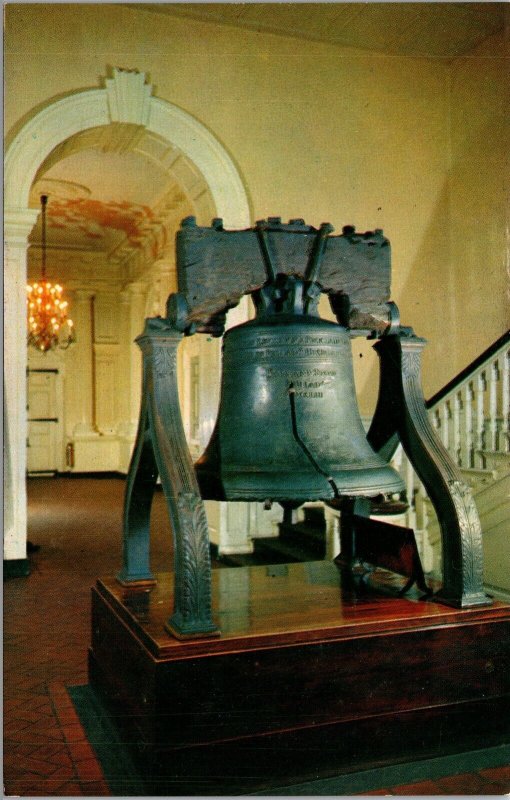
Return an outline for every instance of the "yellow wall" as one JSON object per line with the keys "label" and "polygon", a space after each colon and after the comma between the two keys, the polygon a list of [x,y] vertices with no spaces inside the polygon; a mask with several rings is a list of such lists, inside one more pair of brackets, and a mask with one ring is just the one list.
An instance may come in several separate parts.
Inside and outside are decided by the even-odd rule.
{"label": "yellow wall", "polygon": [[[393,298],[400,305],[402,320],[429,340],[425,360],[424,389],[428,396],[454,375],[466,360],[460,322],[465,298],[455,230],[463,228],[461,202],[477,193],[472,171],[470,187],[464,188],[460,169],[450,173],[450,123],[455,126],[471,96],[468,91],[458,93],[450,121],[450,79],[462,81],[461,72],[440,61],[387,56],[172,17],[115,5],[11,5],[6,8],[5,68],[6,86],[5,130],[14,132],[27,114],[57,95],[97,85],[109,65],[147,72],[157,95],[179,106],[205,124],[230,152],[245,182],[255,220],[270,215],[301,217],[313,225],[330,220],[339,232],[343,224],[352,224],[361,230],[381,226],[393,244]],[[359,384],[364,388],[363,411],[370,409],[376,385],[368,357],[357,359]],[[490,237],[494,264],[501,260],[503,246],[499,218]],[[485,319],[480,305],[470,303],[470,327],[479,328]],[[503,327],[501,303],[490,328],[496,333]],[[485,281],[501,287],[501,279],[481,269]],[[479,107],[480,123],[484,114],[494,117],[489,103]],[[479,261],[471,258],[472,275],[480,275]],[[492,163],[493,185],[500,165]],[[367,357],[369,347],[356,345]],[[455,139],[457,152],[465,145]],[[450,228],[450,213],[457,227]]]}
{"label": "yellow wall", "polygon": [[451,124],[452,136],[450,186],[451,206],[451,249],[453,269],[453,291],[460,300],[455,307],[456,328],[463,334],[457,338],[456,364],[462,367],[466,365],[510,327],[510,210],[510,128],[509,124],[510,80],[509,60],[505,50],[505,40],[502,34],[490,38],[467,56],[456,60],[452,67],[451,90]]}

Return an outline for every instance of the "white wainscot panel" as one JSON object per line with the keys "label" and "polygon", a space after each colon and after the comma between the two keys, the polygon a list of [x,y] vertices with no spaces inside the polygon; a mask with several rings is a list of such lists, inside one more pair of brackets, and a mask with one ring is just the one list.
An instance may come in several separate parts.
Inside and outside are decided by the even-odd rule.
{"label": "white wainscot panel", "polygon": [[119,462],[119,441],[117,437],[113,436],[95,436],[77,439],[71,442],[73,449],[73,461],[72,472],[102,472],[117,471]]}
{"label": "white wainscot panel", "polygon": [[96,423],[99,430],[104,433],[112,433],[116,428],[119,422],[117,414],[119,385],[118,376],[118,366],[120,351],[120,345],[94,344],[95,368],[95,381]]}
{"label": "white wainscot panel", "polygon": [[119,292],[99,292],[95,294],[94,303],[94,337],[96,343],[114,344],[119,342]]}

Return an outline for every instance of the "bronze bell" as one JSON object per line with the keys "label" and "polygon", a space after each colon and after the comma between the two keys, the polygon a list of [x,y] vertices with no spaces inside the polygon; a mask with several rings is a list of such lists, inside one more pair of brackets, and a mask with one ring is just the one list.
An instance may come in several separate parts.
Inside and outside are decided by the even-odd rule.
{"label": "bronze bell", "polygon": [[287,302],[259,302],[257,318],[225,333],[223,344],[223,376],[219,411],[215,429],[206,450],[195,466],[203,499],[258,501],[301,502],[359,495],[371,496],[402,491],[404,486],[400,477],[368,444],[356,401],[349,331],[345,328],[307,312],[306,303],[296,304],[294,295],[303,288],[297,279],[287,279]]}

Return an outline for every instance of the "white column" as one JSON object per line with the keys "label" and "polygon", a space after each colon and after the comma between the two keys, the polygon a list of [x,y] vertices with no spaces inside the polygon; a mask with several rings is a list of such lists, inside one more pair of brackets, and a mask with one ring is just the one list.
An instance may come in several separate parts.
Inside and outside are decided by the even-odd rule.
{"label": "white column", "polygon": [[129,295],[129,308],[127,338],[129,357],[129,377],[130,389],[128,397],[129,401],[128,416],[130,427],[133,431],[136,430],[139,416],[142,373],[142,361],[140,348],[135,342],[136,337],[143,333],[145,314],[146,286],[142,282],[130,284],[127,288]]}
{"label": "white column", "polygon": [[149,287],[147,297],[147,305],[145,311],[145,316],[149,317],[159,315],[164,316],[166,307],[166,302],[169,294],[177,291],[177,278],[175,262],[175,254],[173,250],[167,249],[159,256],[157,261],[151,267],[149,279]]}
{"label": "white column", "polygon": [[26,368],[27,364],[26,319],[27,241],[38,215],[36,210],[6,210],[4,217],[5,260],[4,265],[4,434],[4,559],[26,559],[27,518],[25,474],[26,470],[26,441],[27,433],[26,410]]}
{"label": "white column", "polygon": [[72,316],[76,333],[76,342],[72,347],[72,355],[67,362],[68,366],[67,381],[70,389],[67,393],[71,405],[66,409],[66,416],[74,438],[91,436],[97,433],[94,427],[93,404],[93,395],[94,391],[93,380],[92,317],[92,300],[94,292],[87,289],[78,289],[73,292]]}
{"label": "white column", "polygon": [[171,293],[177,292],[177,278],[174,257],[173,261],[166,260],[160,265],[159,272],[159,290],[161,301],[161,309],[160,313],[164,316],[166,308],[166,301]]}
{"label": "white column", "polygon": [[134,340],[143,332],[146,295],[146,288],[144,283],[130,283],[120,294],[120,312],[121,316],[120,347],[119,414],[120,422],[117,428],[117,433],[121,441],[119,469],[123,472],[127,472],[137,429],[139,416],[142,372],[141,352]]}
{"label": "white column", "polygon": [[131,385],[129,372],[131,343],[129,340],[129,333],[130,323],[129,321],[131,300],[129,291],[121,291],[119,296],[120,300],[120,324],[119,335],[120,347],[119,394],[118,403],[119,423],[117,429],[117,434],[121,437],[129,437],[130,433],[129,429],[130,419],[130,399]]}
{"label": "white column", "polygon": [[121,362],[121,377],[119,385],[119,414],[121,421],[117,428],[117,433],[120,439],[119,462],[119,468],[121,472],[127,473],[135,439],[140,411],[140,394],[142,386],[142,355],[138,346],[135,342],[136,337],[141,334],[144,326],[145,306],[147,291],[145,283],[130,283],[120,294],[121,330],[120,342]]}
{"label": "white column", "polygon": [[118,427],[118,397],[121,390],[118,377],[119,369],[118,358],[120,349],[118,344],[94,343],[94,358],[95,368],[94,372],[95,382],[95,419],[98,431],[102,434],[113,435]]}

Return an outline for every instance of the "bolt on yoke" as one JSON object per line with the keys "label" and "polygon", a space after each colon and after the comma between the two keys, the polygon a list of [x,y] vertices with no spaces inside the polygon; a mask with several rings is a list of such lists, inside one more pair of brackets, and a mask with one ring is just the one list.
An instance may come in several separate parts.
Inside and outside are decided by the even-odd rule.
{"label": "bolt on yoke", "polygon": [[335,230],[330,223],[323,223],[316,234],[305,273],[303,278],[291,274],[277,273],[270,251],[267,233],[271,228],[270,221],[258,221],[255,228],[268,280],[264,286],[253,294],[253,299],[258,316],[277,313],[302,314],[318,315],[317,307],[322,288],[318,281],[318,277],[324,255],[327,236]]}

